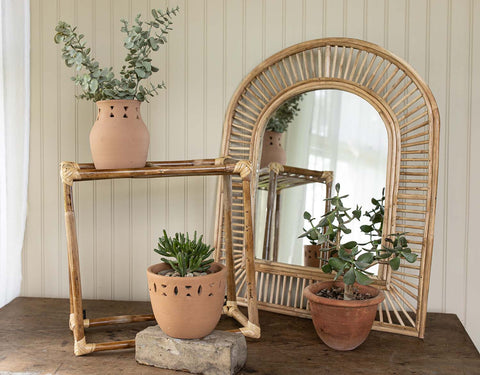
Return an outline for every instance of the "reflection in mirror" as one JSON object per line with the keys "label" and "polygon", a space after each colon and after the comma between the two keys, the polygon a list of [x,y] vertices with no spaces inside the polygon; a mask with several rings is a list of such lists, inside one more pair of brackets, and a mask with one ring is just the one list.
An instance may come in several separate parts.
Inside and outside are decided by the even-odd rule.
{"label": "reflection in mirror", "polygon": [[[338,182],[342,184],[342,192],[350,196],[343,202],[349,207],[362,206],[364,212],[371,209],[371,197],[380,198],[385,185],[387,164],[388,142],[386,128],[378,112],[366,101],[357,95],[341,90],[326,89],[313,91],[302,94],[301,100],[296,100],[299,108],[291,118],[284,134],[277,135],[282,139],[278,143],[284,145],[286,156],[285,165],[303,169],[293,169],[278,178],[276,192],[272,190],[270,201],[268,203],[268,187],[275,175],[266,168],[259,170],[259,181],[256,199],[255,236],[255,253],[257,258],[276,261],[294,265],[307,265],[308,257],[304,251],[304,245],[310,244],[306,238],[298,238],[307,224],[303,218],[304,211],[310,212],[317,223],[328,208],[324,200],[330,193],[329,175],[333,180],[333,185]],[[362,243],[367,238],[359,231],[360,225],[368,223],[368,218],[362,216],[360,224],[352,226],[352,233],[344,238],[346,241],[355,240]],[[267,215],[267,206],[270,206],[271,217]],[[311,263],[308,265],[318,267],[318,263]],[[282,109],[282,105],[273,116]],[[321,179],[319,172],[324,172]]]}

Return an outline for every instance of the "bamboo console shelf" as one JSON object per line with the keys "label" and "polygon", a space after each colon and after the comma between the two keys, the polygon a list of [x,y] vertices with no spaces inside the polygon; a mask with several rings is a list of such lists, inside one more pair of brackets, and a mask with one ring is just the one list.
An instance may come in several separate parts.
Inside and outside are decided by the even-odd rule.
{"label": "bamboo console shelf", "polygon": [[[232,181],[232,174],[241,176],[244,197],[248,202],[250,195],[251,163],[244,160],[237,160],[227,157],[215,159],[159,162],[147,162],[145,168],[105,170],[96,170],[93,164],[79,164],[72,162],[61,162],[61,174],[63,186],[69,273],[70,309],[69,325],[74,334],[74,352],[77,356],[99,351],[128,348],[135,346],[135,339],[130,340],[95,343],[86,343],[85,328],[115,324],[147,321],[154,320],[153,314],[112,316],[103,318],[87,319],[83,315],[83,306],[81,284],[79,254],[73,203],[73,183],[81,181],[110,179],[133,178],[158,178],[188,176],[223,176],[223,188],[226,197],[231,197]],[[248,319],[237,307],[235,289],[235,279],[234,275],[231,224],[231,200],[223,199],[224,217],[225,256],[227,269],[227,305],[224,309],[225,314],[238,320],[244,327],[239,330],[248,337],[259,337],[258,314],[256,303],[256,295],[254,273],[253,248],[253,232],[251,228],[251,211],[248,204],[244,205],[245,229],[245,251],[247,260],[245,266],[246,272],[249,276],[247,287],[252,297],[248,309]]]}
{"label": "bamboo console shelf", "polygon": [[[258,173],[258,190],[268,190],[266,222],[264,236],[264,245],[262,259],[267,260],[278,261],[278,255],[279,221],[280,203],[280,194],[282,190],[311,183],[324,183],[326,186],[326,199],[331,196],[333,177],[333,171],[320,171],[294,167],[273,162],[267,167],[260,169]],[[272,233],[272,226],[274,234],[273,254],[270,253]],[[329,201],[326,201],[325,212],[329,211]],[[275,220],[273,223],[273,216],[275,212]]]}

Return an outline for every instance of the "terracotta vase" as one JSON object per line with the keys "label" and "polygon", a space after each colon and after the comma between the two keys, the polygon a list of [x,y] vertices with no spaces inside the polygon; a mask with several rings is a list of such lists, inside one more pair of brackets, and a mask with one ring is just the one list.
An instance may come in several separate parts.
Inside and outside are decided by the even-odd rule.
{"label": "terracotta vase", "polygon": [[310,301],[311,315],[316,331],[318,335],[326,345],[334,349],[342,351],[353,350],[364,342],[368,336],[374,321],[377,310],[378,304],[382,302],[385,297],[383,292],[371,286],[355,285],[361,293],[369,293],[375,297],[365,300],[354,300],[348,301],[338,300],[321,297],[316,295],[321,289],[339,286],[343,288],[344,284],[340,282],[327,281],[313,284],[304,289],[304,296]]}
{"label": "terracotta vase", "polygon": [[[314,267],[319,268],[320,266],[320,262],[321,262],[320,258],[323,254],[319,251],[322,247],[322,245],[304,245],[304,266]],[[322,266],[324,262],[322,260]]]}
{"label": "terracotta vase", "polygon": [[164,262],[150,266],[147,270],[148,285],[152,307],[157,323],[164,332],[171,337],[183,339],[193,339],[205,337],[214,330],[221,316],[224,302],[227,269],[224,265],[217,263],[212,263],[210,269],[212,273],[203,276],[189,277],[172,277],[157,275],[159,271],[170,269],[169,265]]}
{"label": "terracotta vase", "polygon": [[140,110],[140,102],[136,100],[106,100],[96,102],[98,109],[98,113],[96,121],[90,132],[90,146],[93,160],[96,169],[141,168],[145,166],[148,152],[149,142],[149,133],[141,117]]}
{"label": "terracotta vase", "polygon": [[276,162],[282,164],[282,165],[286,163],[286,154],[283,148],[281,143],[282,133],[271,131],[266,131],[263,138],[262,155],[261,154],[260,168],[266,167],[272,162]]}

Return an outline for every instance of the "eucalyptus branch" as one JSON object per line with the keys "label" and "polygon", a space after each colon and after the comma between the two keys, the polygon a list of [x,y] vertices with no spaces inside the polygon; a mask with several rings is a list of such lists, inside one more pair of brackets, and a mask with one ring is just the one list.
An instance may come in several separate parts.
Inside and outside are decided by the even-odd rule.
{"label": "eucalyptus branch", "polygon": [[[173,23],[171,18],[179,13],[179,7],[164,10],[151,10],[153,21],[142,22],[140,13],[136,18],[132,27],[126,20],[122,19],[121,31],[126,34],[124,45],[128,52],[125,58],[126,64],[122,66],[119,74],[120,78],[116,78],[111,67],[102,69],[94,58],[90,57],[91,49],[86,47],[83,41],[83,34],[77,34],[76,28],[62,21],[57,24],[54,40],[57,44],[63,43],[62,54],[65,64],[69,67],[75,66],[76,74],[72,79],[78,85],[82,86],[83,92],[80,97],[95,101],[114,99],[135,99],[141,101],[147,101],[151,97],[158,94],[160,89],[166,88],[164,82],[157,84],[150,83],[146,88],[140,82],[148,78],[159,69],[151,64],[150,54],[168,41],[167,37]],[[84,73],[80,74],[83,67]]]}

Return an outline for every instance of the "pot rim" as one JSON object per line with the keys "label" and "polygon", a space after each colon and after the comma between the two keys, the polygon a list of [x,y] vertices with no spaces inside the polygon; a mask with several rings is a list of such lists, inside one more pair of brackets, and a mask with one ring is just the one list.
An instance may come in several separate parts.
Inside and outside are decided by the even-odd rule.
{"label": "pot rim", "polygon": [[182,281],[192,282],[192,280],[198,280],[207,281],[214,278],[218,277],[218,275],[222,273],[226,273],[226,267],[223,263],[215,262],[211,263],[211,266],[216,265],[222,267],[219,271],[205,275],[198,276],[192,277],[172,277],[161,275],[156,274],[151,270],[156,267],[161,265],[165,265],[171,268],[170,265],[164,262],[160,262],[152,265],[147,268],[147,274],[152,277],[154,277],[160,280],[168,280],[172,281],[173,280],[177,282],[184,282]]}
{"label": "pot rim", "polygon": [[113,102],[115,103],[124,102],[129,102],[129,103],[133,102],[137,102],[141,104],[143,102],[136,99],[109,99],[105,100],[100,100],[95,102],[97,105],[97,103],[106,104]]}
{"label": "pot rim", "polygon": [[306,287],[303,292],[304,296],[311,302],[327,305],[341,307],[351,307],[349,308],[364,307],[373,305],[377,305],[383,301],[385,297],[383,291],[372,286],[367,286],[356,284],[356,286],[370,290],[374,293],[378,294],[372,298],[365,300],[337,300],[319,296],[314,293],[311,289],[322,289],[323,284],[327,287],[339,284],[339,286],[343,286],[345,283],[338,281],[324,281],[312,284]]}

